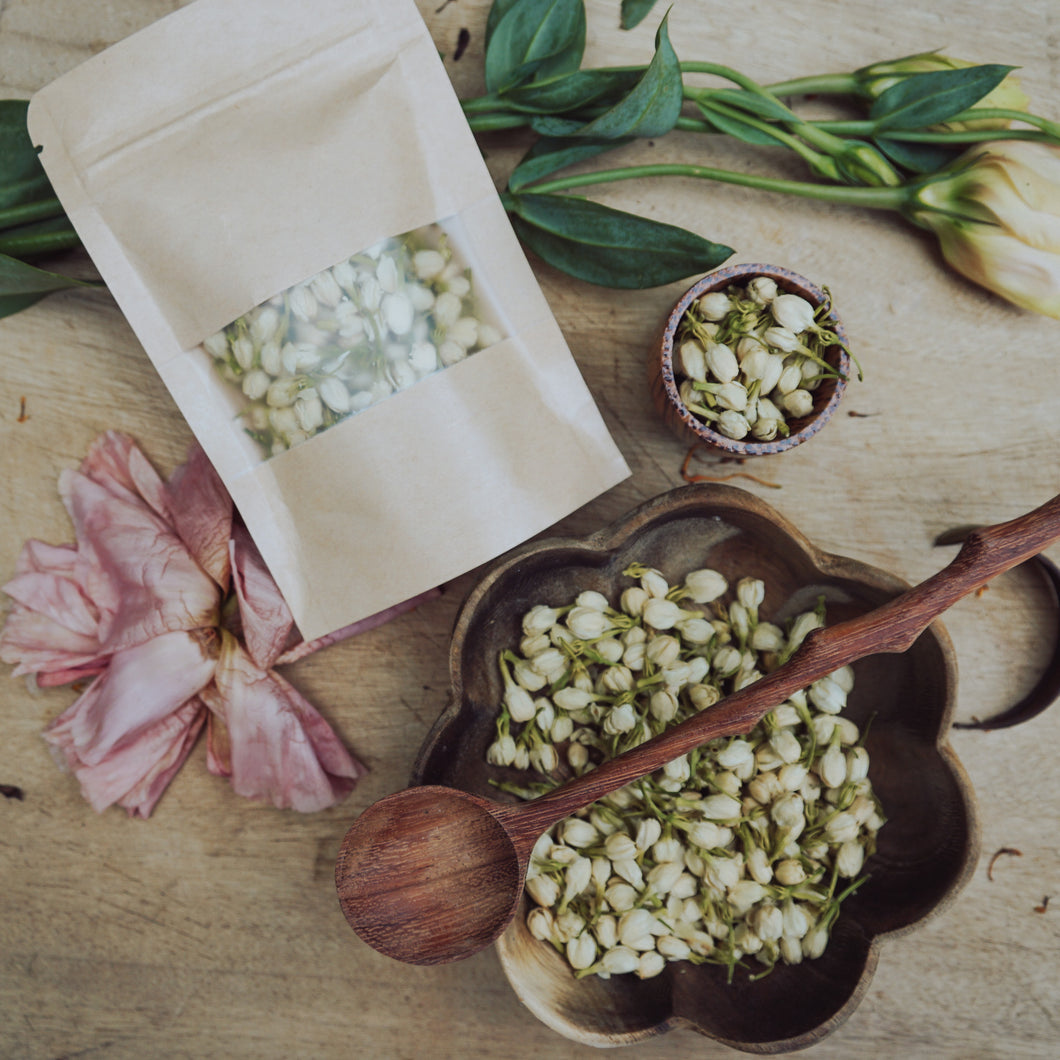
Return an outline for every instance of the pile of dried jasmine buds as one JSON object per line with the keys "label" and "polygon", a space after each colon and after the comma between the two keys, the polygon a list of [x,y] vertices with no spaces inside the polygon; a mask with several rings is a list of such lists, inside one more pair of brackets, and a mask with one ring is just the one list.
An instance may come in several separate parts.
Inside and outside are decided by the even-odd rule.
{"label": "pile of dried jasmine buds", "polygon": [[245,402],[239,413],[247,433],[261,445],[267,457],[281,453],[338,422],[500,340],[500,331],[482,318],[476,305],[470,271],[456,258],[443,230],[435,224],[397,238],[387,239],[267,301],[202,343],[224,379],[240,388]]}
{"label": "pile of dried jasmine buds", "polygon": [[[854,676],[848,666],[814,683],[770,712],[748,735],[712,741],[557,824],[537,841],[527,876],[528,930],[564,955],[577,976],[633,973],[644,979],[659,974],[670,960],[726,965],[729,977],[752,956],[760,976],[780,961],[791,964],[822,955],[843,900],[863,882],[862,869],[884,819],[868,775],[869,759],[857,726],[842,714]],[[733,594],[721,573],[698,569],[672,588],[658,571],[636,563],[623,572],[636,582],[622,592],[617,608],[598,592],[584,591],[568,606],[537,605],[523,616],[520,651],[505,651],[499,659],[505,690],[487,762],[537,772],[524,782],[496,781],[497,787],[530,800],[699,712],[782,664],[824,619],[822,603],[781,627],[758,617],[765,587],[759,579],[741,578]]]}
{"label": "pile of dried jasmine buds", "polygon": [[757,275],[745,284],[703,294],[690,305],[679,322],[675,338],[674,368],[681,400],[689,411],[712,429],[732,439],[766,442],[790,435],[790,421],[806,417],[813,411],[814,392],[825,378],[838,378],[839,372],[824,359],[828,348],[841,342],[836,332],[823,324],[831,309],[828,295],[818,308],[799,295],[780,292],[772,278]]}

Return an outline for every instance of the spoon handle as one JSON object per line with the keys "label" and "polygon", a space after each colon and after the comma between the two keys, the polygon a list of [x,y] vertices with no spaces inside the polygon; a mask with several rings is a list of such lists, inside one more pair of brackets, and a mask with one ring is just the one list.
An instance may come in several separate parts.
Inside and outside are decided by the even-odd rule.
{"label": "spoon handle", "polygon": [[905,652],[932,621],[949,607],[996,576],[1037,554],[1060,536],[1060,495],[1013,521],[973,530],[949,565],[916,586],[867,613],[831,627],[814,630],[789,662],[697,715],[537,799],[514,808],[498,807],[499,818],[518,817],[520,828],[536,836],[572,812],[653,771],[694,748],[718,737],[746,733],[764,714],[816,680],[869,654]]}

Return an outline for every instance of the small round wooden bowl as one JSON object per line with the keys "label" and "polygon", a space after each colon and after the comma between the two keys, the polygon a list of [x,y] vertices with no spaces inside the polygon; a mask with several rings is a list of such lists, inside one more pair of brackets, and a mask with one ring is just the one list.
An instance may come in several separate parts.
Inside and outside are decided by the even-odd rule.
{"label": "small round wooden bowl", "polygon": [[[866,734],[871,779],[887,819],[866,869],[869,879],[847,900],[823,956],[792,966],[779,964],[760,980],[739,971],[730,984],[722,967],[673,961],[658,977],[642,981],[632,975],[578,979],[550,944],[533,939],[525,925],[526,903],[497,944],[501,964],[517,996],[534,1015],[559,1034],[580,1043],[606,1048],[637,1043],[683,1025],[736,1049],[765,1054],[807,1047],[830,1033],[852,1013],[867,990],[884,940],[908,932],[950,903],[973,871],[980,851],[975,805],[970,784],[948,741],[956,687],[956,660],[948,635],[937,621],[904,654],[871,656],[855,664],[856,683],[845,712]],[[719,570],[733,584],[741,576],[761,577],[766,587],[762,617],[779,623],[825,598],[829,624],[867,612],[909,587],[906,583],[874,567],[818,550],[769,505],[746,491],[724,485],[702,484],[677,488],[641,506],[618,523],[586,539],[553,539],[529,543],[493,564],[470,593],[456,620],[450,655],[452,698],[419,752],[411,783],[448,785],[496,800],[511,801],[493,785],[499,780],[523,781],[523,775],[485,762],[503,692],[497,654],[519,644],[522,615],[536,603],[564,604],[582,590],[597,590],[614,600],[629,581],[620,573],[635,560],[657,568],[674,584],[688,571],[705,565]]]}
{"label": "small round wooden bowl", "polygon": [[735,440],[711,428],[687,408],[681,399],[674,366],[674,339],[681,320],[692,303],[705,293],[726,288],[735,283],[745,283],[757,275],[772,278],[782,292],[800,295],[816,308],[828,301],[826,293],[807,279],[785,268],[767,264],[739,264],[712,271],[689,288],[670,312],[649,362],[649,377],[653,400],[664,421],[686,443],[702,442],[731,454],[742,456],[767,455],[785,452],[813,437],[831,418],[843,395],[851,368],[844,329],[833,309],[825,317],[839,336],[841,344],[830,345],[824,359],[838,371],[840,378],[823,381],[814,393],[813,409],[807,416],[788,420],[789,436],[768,441]]}

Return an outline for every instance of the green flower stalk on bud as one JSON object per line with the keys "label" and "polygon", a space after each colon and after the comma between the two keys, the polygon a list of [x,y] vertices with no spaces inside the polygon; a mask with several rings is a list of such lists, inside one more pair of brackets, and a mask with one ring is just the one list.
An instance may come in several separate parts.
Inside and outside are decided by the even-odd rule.
{"label": "green flower stalk on bud", "polygon": [[[1060,124],[1033,114],[1011,65],[974,63],[933,52],[870,64],[848,73],[829,73],[764,85],[723,64],[679,60],[669,38],[666,18],[659,24],[654,58],[644,67],[581,69],[586,18],[581,0],[506,0],[493,4],[487,29],[487,95],[463,103],[474,132],[524,127],[537,138],[510,175],[504,201],[522,242],[550,264],[589,282],[629,288],[667,283],[721,264],[733,251],[696,234],[608,208],[572,193],[603,183],[670,178],[713,181],[858,207],[892,210],[939,235],[946,260],[964,275],[1018,305],[1056,317],[1060,290],[1053,239],[1028,230],[1028,211],[1047,234],[1060,224],[1060,183],[1045,160],[1060,149]],[[790,150],[803,160],[813,180],[795,181],[759,173],[730,171],[693,162],[595,168],[586,164],[639,137],[657,138],[672,130],[727,136],[764,151]],[[1031,165],[1018,153],[998,162],[994,141],[1034,144],[1035,205],[1000,191],[1005,174]],[[852,120],[806,120],[794,109],[802,96],[840,95],[865,113]],[[546,21],[552,33],[550,54],[527,61]],[[654,5],[640,2],[625,11],[627,26],[641,20]],[[988,174],[977,148],[990,148],[994,175]],[[720,81],[718,86],[702,87],[704,74]]]}
{"label": "green flower stalk on bud", "polygon": [[[895,61],[876,63],[856,71],[852,76],[857,83],[859,92],[873,101],[894,85],[912,75],[931,72],[970,69],[974,63],[932,52],[908,56]],[[977,129],[1009,129],[1013,120],[1026,113],[1030,103],[1029,97],[1024,93],[1017,77],[1009,72],[998,85],[979,100],[971,109],[1017,112],[1013,117],[995,116],[940,123],[937,128],[954,131]]]}

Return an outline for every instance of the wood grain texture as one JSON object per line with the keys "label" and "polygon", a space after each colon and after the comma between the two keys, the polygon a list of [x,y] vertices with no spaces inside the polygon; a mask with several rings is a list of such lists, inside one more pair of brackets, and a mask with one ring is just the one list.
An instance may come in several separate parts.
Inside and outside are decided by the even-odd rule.
{"label": "wood grain texture", "polygon": [[[292,1057],[592,1059],[599,1051],[571,1043],[538,1021],[508,988],[494,950],[443,968],[412,968],[377,954],[350,933],[334,895],[333,870],[342,837],[359,810],[406,784],[416,752],[447,700],[449,636],[461,601],[476,582],[473,571],[411,615],[299,663],[286,674],[323,712],[372,771],[341,808],[306,818],[247,803],[207,772],[200,744],[147,823],[91,811],[48,755],[40,730],[75,698],[70,688],[33,692],[21,680],[0,681],[0,783],[22,788],[24,799],[0,799],[0,1056],[5,1060]],[[874,564],[914,583],[936,571],[946,554],[931,542],[949,527],[1010,520],[1060,490],[1060,324],[1014,309],[945,269],[932,239],[895,217],[676,180],[601,187],[598,200],[688,227],[737,249],[733,261],[773,261],[829,287],[864,372],[825,431],[793,452],[736,465],[696,457],[691,470],[718,475],[748,472],[767,482],[733,480],[767,499],[821,548]],[[956,904],[912,936],[892,940],[855,1015],[809,1055],[836,1060],[867,1052],[882,1058],[1051,1058],[1060,1035],[1060,780],[1055,765],[1060,709],[996,733],[955,732],[951,740],[980,798],[983,858]],[[116,307],[104,293],[59,294],[0,325],[0,573],[7,578],[25,538],[67,542],[72,530],[54,488],[59,470],[77,465],[93,437],[108,427],[131,432],[164,474],[183,461],[191,435]],[[809,0],[786,6],[751,0],[734,7],[684,0],[671,12],[670,33],[680,57],[727,62],[765,81],[861,65],[934,47],[974,61],[1012,63],[1040,113],[1060,119],[1060,16],[1053,2]],[[657,415],[645,382],[646,358],[667,311],[688,284],[620,294],[575,283],[535,261],[535,272],[633,476],[549,532],[588,534],[680,481],[685,449]],[[1018,570],[958,604],[945,619],[960,661],[957,717],[996,713],[1032,684],[1057,635],[1052,606]],[[66,0],[5,0],[0,6],[0,89],[23,98],[81,60],[180,5],[156,0],[87,4]],[[460,94],[481,92],[485,0],[420,0],[419,5]],[[589,64],[645,62],[656,26],[651,18],[630,34],[618,30],[618,0],[589,0]],[[678,138],[623,150],[623,157],[664,161],[699,152],[717,165],[803,176],[799,166],[748,147]],[[730,1049],[681,1029],[635,1046],[636,1060],[732,1057]],[[497,135],[483,145],[488,165],[500,185],[525,146],[518,137]],[[1022,853],[999,859],[988,879],[987,861],[1002,846]],[[465,26],[472,40],[458,62],[451,58]]]}

